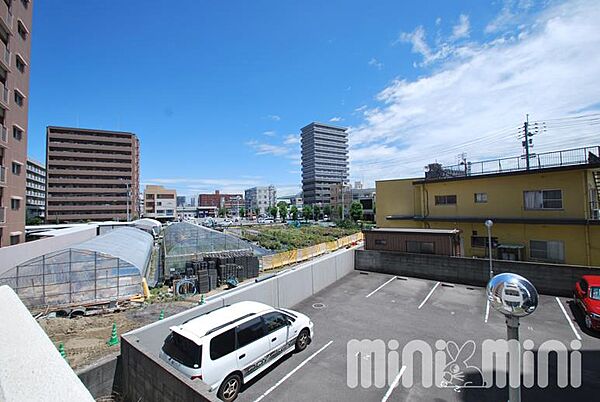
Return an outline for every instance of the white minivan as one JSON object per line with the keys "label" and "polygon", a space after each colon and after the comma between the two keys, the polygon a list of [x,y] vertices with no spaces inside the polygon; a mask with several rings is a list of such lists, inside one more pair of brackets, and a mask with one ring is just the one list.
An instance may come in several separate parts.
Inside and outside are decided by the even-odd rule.
{"label": "white minivan", "polygon": [[181,325],[170,327],[171,334],[166,338],[160,354],[161,358],[192,379],[201,379],[210,386],[211,391],[217,390],[217,396],[224,401],[234,401],[243,385],[282,357],[291,352],[304,350],[311,341],[313,334],[313,322],[305,315],[288,309],[274,308],[258,302],[244,301],[220,308],[186,321]]}

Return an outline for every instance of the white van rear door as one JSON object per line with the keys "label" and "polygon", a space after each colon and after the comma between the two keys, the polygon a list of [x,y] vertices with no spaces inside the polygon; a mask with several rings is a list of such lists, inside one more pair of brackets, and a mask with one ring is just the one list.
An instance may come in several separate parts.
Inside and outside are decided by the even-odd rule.
{"label": "white van rear door", "polygon": [[236,328],[237,342],[237,361],[238,367],[243,374],[245,378],[253,374],[267,363],[267,357],[270,347],[269,340],[266,335],[264,323],[259,316],[253,319],[241,324]]}

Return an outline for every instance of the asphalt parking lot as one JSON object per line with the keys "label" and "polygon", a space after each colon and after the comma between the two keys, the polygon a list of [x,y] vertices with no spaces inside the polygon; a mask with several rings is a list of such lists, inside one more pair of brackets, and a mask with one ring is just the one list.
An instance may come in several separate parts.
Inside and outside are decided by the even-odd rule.
{"label": "asphalt parking lot", "polygon": [[[437,340],[454,341],[459,348],[471,339],[476,350],[459,371],[467,381],[477,385],[477,367],[481,367],[481,345],[484,340],[506,339],[506,327],[503,315],[486,307],[485,289],[412,278],[402,278],[376,273],[363,273],[356,271],[293,308],[310,316],[315,326],[315,339],[304,352],[288,356],[247,385],[239,396],[239,401],[426,401],[500,401],[509,399],[507,387],[476,388],[444,387],[434,379],[434,386],[424,386],[421,381],[421,365],[419,357],[414,360],[414,383],[411,387],[403,384],[404,377],[411,371],[400,368],[406,364],[404,360],[388,374],[385,383],[380,387],[375,386],[350,388],[348,384],[347,359],[347,343],[354,339],[380,339],[384,341],[398,340],[399,352],[410,341],[421,340],[429,344],[434,353]],[[588,332],[583,325],[583,319],[568,299],[541,295],[539,307],[531,316],[521,319],[520,339],[534,341],[533,351],[537,359],[537,349],[544,341],[555,340],[569,347],[574,340],[581,341],[582,378],[580,387],[567,386],[562,388],[557,385],[557,361],[555,352],[549,355],[549,382],[547,386],[522,387],[522,399],[532,401],[597,400],[600,390],[600,334]],[[355,358],[367,360],[372,357],[359,355]],[[466,349],[462,349],[457,360],[466,360],[461,358]]]}

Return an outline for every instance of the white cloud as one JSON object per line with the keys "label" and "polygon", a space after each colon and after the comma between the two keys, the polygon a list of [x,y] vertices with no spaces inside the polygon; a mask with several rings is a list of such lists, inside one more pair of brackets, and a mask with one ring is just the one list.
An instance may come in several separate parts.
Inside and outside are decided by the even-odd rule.
{"label": "white cloud", "polygon": [[517,26],[523,22],[528,17],[527,13],[533,6],[533,0],[504,0],[501,11],[491,22],[487,24],[484,31],[489,34],[499,32],[512,27]]}
{"label": "white cloud", "polygon": [[435,21],[435,25],[438,26],[442,23],[442,19],[441,17],[437,17]]}
{"label": "white cloud", "polygon": [[461,14],[459,18],[459,23],[454,26],[452,30],[452,34],[451,39],[456,40],[464,38],[468,38],[470,34],[470,26],[469,15]]}
{"label": "white cloud", "polygon": [[300,136],[298,135],[291,134],[287,136],[284,141],[284,144],[289,145],[296,144],[300,144]]}
{"label": "white cloud", "polygon": [[278,115],[269,114],[268,116],[267,114],[267,118],[273,121],[280,121],[281,119],[282,118]]}
{"label": "white cloud", "polygon": [[276,136],[276,132],[274,131],[264,131],[262,134],[265,136],[272,137]]}
{"label": "white cloud", "polygon": [[354,112],[360,113],[366,110],[368,107],[367,105],[363,105],[354,109]]}
{"label": "white cloud", "polygon": [[255,149],[255,155],[273,155],[278,156],[285,155],[289,152],[288,148],[284,146],[265,143],[261,143],[253,140],[245,143]]}
{"label": "white cloud", "polygon": [[333,117],[328,120],[331,122],[339,122],[343,120],[343,118],[338,116],[334,117]]}
{"label": "white cloud", "polygon": [[[393,81],[376,96],[381,105],[364,111],[364,122],[350,130],[351,175],[365,176],[365,181],[395,177],[423,176],[423,165],[436,161],[453,165],[457,154],[466,151],[470,161],[521,154],[521,146],[516,132],[528,112],[533,120],[542,120],[600,109],[600,24],[600,10],[595,0],[580,0],[551,6],[535,15],[530,24],[518,29],[529,33],[521,37],[492,37],[487,43],[474,43],[452,50],[447,59],[435,56],[439,49],[432,50],[425,40],[425,32],[421,26],[403,38],[412,45],[413,51],[422,54],[425,62],[437,61],[434,70],[413,80],[399,78]],[[534,139],[536,152],[583,146],[599,142],[599,131],[589,127],[568,130],[549,127],[548,131]]]}
{"label": "white cloud", "polygon": [[376,59],[377,58],[371,58],[368,63],[368,65],[380,70],[384,67],[384,64]]}

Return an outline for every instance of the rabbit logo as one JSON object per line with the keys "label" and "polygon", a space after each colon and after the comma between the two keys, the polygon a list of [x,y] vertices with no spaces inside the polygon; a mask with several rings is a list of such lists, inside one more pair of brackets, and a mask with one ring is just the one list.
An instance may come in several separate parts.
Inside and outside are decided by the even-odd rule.
{"label": "rabbit logo", "polygon": [[476,348],[475,341],[469,340],[459,348],[456,343],[451,341],[446,343],[446,353],[450,360],[443,369],[443,378],[441,384],[442,387],[452,388],[459,393],[461,388],[477,388],[484,387],[485,384],[481,370],[477,367],[470,365],[469,360],[474,355]]}

